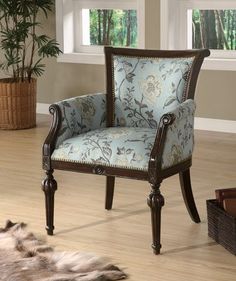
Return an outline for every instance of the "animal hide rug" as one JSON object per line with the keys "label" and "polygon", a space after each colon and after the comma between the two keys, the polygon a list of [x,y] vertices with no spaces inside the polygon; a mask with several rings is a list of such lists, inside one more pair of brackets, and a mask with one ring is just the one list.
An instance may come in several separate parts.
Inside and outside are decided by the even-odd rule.
{"label": "animal hide rug", "polygon": [[76,252],[56,252],[53,248],[48,246],[42,241],[36,238],[36,236],[26,230],[26,224],[22,223],[12,223],[11,221],[7,221],[6,226],[0,229],[0,281],[105,281],[126,279],[127,275],[117,267],[111,264],[104,258],[93,256],[95,255]]}

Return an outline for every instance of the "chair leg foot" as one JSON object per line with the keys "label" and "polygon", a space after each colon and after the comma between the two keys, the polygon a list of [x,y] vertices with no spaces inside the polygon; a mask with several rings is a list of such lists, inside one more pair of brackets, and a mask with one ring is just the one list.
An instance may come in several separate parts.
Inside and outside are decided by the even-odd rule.
{"label": "chair leg foot", "polygon": [[48,235],[52,236],[53,234],[54,227],[53,226],[50,228],[49,229],[47,225],[45,228],[47,232]]}
{"label": "chair leg foot", "polygon": [[161,210],[164,205],[164,198],[161,193],[160,190],[160,184],[152,185],[151,183],[151,187],[152,189],[150,195],[148,196],[147,203],[150,208],[151,212],[152,232],[153,241],[152,246],[154,254],[160,254],[161,245],[160,241],[161,235]]}
{"label": "chair leg foot", "polygon": [[190,174],[190,169],[186,169],[188,170],[179,173],[179,176],[182,193],[185,204],[189,214],[191,218],[195,223],[199,223],[200,222],[200,218],[196,207],[192,191],[191,181]]}
{"label": "chair leg foot", "polygon": [[54,196],[55,192],[57,189],[57,183],[54,178],[52,174],[53,174],[53,170],[47,170],[46,173],[46,178],[43,180],[42,185],[42,190],[44,191],[45,197],[46,217],[46,230],[48,235],[53,235],[54,225]]}
{"label": "chair leg foot", "polygon": [[155,246],[155,248],[152,244],[153,253],[156,255],[159,255],[160,254],[161,244],[159,247]]}
{"label": "chair leg foot", "polygon": [[105,205],[105,209],[110,210],[112,209],[113,200],[114,192],[115,177],[113,176],[107,176],[106,179],[106,188]]}

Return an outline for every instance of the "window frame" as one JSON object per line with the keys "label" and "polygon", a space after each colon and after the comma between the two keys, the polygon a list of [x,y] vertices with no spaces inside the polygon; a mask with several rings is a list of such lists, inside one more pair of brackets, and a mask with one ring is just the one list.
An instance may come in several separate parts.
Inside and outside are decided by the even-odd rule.
{"label": "window frame", "polygon": [[[188,49],[191,45],[191,37],[187,37],[192,33],[188,23],[191,19],[191,14],[190,10],[197,9],[205,10],[216,9],[220,10],[227,9],[236,9],[236,0],[229,0],[225,1],[219,0],[161,0],[161,49]],[[236,70],[236,50],[211,50],[211,56],[205,59],[202,68],[210,70]]]}
{"label": "window frame", "polygon": [[62,51],[62,54],[57,59],[58,62],[82,63],[95,64],[104,64],[105,62],[103,51],[103,46],[82,46],[82,9],[88,8],[89,9],[95,8],[108,9],[137,9],[137,21],[138,43],[138,48],[145,48],[145,0],[63,0],[61,1],[56,1],[56,37]]}

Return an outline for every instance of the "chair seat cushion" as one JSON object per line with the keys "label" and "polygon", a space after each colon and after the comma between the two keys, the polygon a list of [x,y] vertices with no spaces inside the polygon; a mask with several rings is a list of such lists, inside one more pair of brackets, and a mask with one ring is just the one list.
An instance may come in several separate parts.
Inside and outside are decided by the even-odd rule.
{"label": "chair seat cushion", "polygon": [[66,140],[56,149],[54,151],[52,155],[52,160],[57,160],[61,161],[83,163],[95,165],[102,165],[129,169],[142,170],[147,171],[149,158],[154,143],[156,134],[156,129],[146,128],[111,127],[113,128],[103,128],[95,130],[75,136]]}

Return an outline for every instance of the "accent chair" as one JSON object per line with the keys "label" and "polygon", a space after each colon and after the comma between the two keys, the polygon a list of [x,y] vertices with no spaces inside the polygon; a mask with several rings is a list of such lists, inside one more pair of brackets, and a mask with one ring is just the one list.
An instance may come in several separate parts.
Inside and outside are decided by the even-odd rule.
{"label": "accent chair", "polygon": [[63,170],[100,175],[106,176],[106,191],[105,208],[108,210],[112,209],[115,177],[122,177],[147,181],[151,185],[151,190],[147,198],[147,203],[151,211],[152,233],[153,238],[152,247],[155,254],[159,254],[161,246],[160,240],[161,218],[161,210],[164,205],[164,198],[161,192],[160,187],[163,180],[175,174],[179,174],[180,184],[185,204],[192,219],[195,223],[200,223],[200,218],[194,200],[191,186],[190,173],[194,143],[194,115],[196,106],[194,100],[194,94],[198,76],[203,60],[210,54],[209,50],[179,50],[173,51],[151,50],[105,47],[106,71],[106,93],[99,93],[75,97],[60,101],[50,106],[50,112],[53,117],[50,131],[43,145],[43,168],[47,174],[42,184],[42,188],[45,194],[46,210],[46,227],[48,235],[53,235],[54,225],[54,194],[57,188],[57,183],[53,175],[54,170]]}

